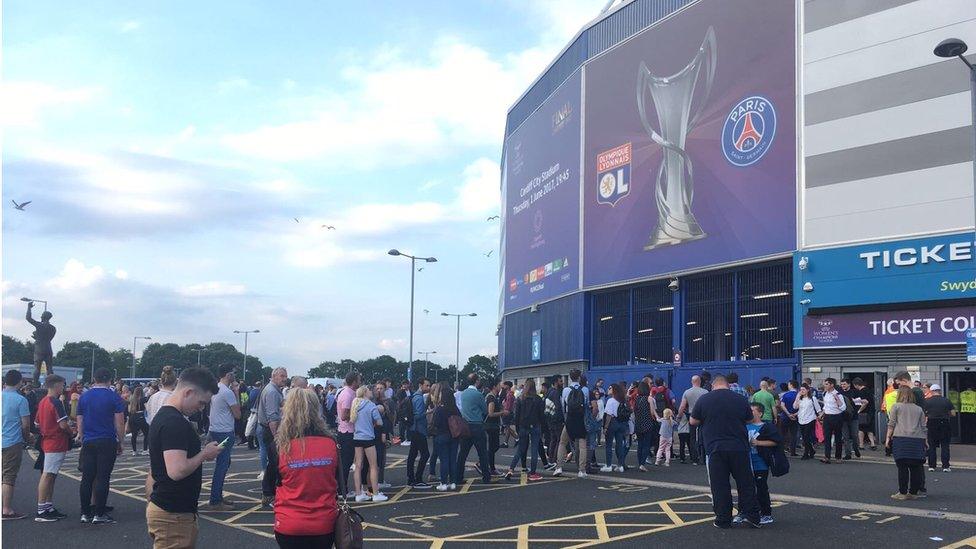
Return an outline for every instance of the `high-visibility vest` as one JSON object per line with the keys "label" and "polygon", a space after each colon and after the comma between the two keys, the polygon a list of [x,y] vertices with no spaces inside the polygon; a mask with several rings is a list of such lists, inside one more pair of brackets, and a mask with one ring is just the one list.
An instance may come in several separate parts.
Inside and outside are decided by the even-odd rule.
{"label": "high-visibility vest", "polygon": [[886,411],[890,411],[892,406],[896,403],[897,399],[897,391],[892,390],[884,395],[884,405]]}
{"label": "high-visibility vest", "polygon": [[946,396],[956,410],[958,410],[961,408],[960,395],[959,391],[953,390],[949,390]]}
{"label": "high-visibility vest", "polygon": [[976,391],[969,389],[960,393],[960,409],[961,413],[976,413]]}

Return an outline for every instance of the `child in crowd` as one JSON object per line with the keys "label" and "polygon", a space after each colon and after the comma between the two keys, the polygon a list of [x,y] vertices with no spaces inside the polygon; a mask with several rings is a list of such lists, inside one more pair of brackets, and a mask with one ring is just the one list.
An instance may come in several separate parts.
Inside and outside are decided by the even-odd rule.
{"label": "child in crowd", "polygon": [[660,435],[659,448],[656,456],[655,467],[664,462],[666,466],[670,466],[670,462],[673,443],[673,435],[676,425],[672,410],[669,408],[665,408],[660,423]]}
{"label": "child in crowd", "polygon": [[680,463],[686,463],[685,452],[687,446],[690,455],[690,448],[691,450],[690,428],[688,414],[686,413],[681,416],[677,426],[677,431],[679,438]]}

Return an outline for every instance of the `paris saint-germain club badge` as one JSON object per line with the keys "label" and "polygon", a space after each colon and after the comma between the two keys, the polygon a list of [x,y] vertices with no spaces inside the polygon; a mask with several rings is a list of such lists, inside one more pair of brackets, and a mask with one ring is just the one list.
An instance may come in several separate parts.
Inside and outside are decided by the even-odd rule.
{"label": "paris saint-germain club badge", "polygon": [[752,96],[741,100],[730,111],[724,124],[722,136],[722,146],[725,157],[731,164],[741,167],[751,166],[759,161],[771,147],[775,134],[777,121],[774,107],[768,99],[760,96]]}

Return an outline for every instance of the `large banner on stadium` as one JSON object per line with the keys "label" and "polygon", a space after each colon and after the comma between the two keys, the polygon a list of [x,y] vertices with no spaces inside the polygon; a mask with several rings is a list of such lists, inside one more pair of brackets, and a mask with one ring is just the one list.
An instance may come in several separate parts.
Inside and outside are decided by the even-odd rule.
{"label": "large banner on stadium", "polygon": [[578,72],[571,77],[506,140],[505,186],[505,312],[514,310],[579,289],[579,252],[580,184],[581,76]]}
{"label": "large banner on stadium", "polygon": [[708,0],[697,3],[588,62],[585,67],[585,134],[583,194],[584,251],[584,286],[590,287],[795,250],[796,237],[795,18],[793,1],[735,2]]}

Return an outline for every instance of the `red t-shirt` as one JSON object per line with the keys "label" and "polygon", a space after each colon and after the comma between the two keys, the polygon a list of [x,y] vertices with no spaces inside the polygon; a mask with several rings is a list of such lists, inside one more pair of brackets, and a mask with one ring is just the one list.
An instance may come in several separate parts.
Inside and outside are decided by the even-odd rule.
{"label": "red t-shirt", "polygon": [[279,456],[279,469],[282,484],[277,488],[274,508],[275,518],[274,531],[285,535],[323,535],[333,532],[338,512],[336,499],[337,493],[336,471],[338,462],[336,441],[326,436],[310,436],[291,441],[289,454]]}
{"label": "red t-shirt", "polygon": [[70,442],[67,434],[59,427],[59,422],[68,418],[60,399],[47,396],[39,403],[36,419],[41,436],[41,448],[46,453],[54,453],[65,452],[70,449]]}

